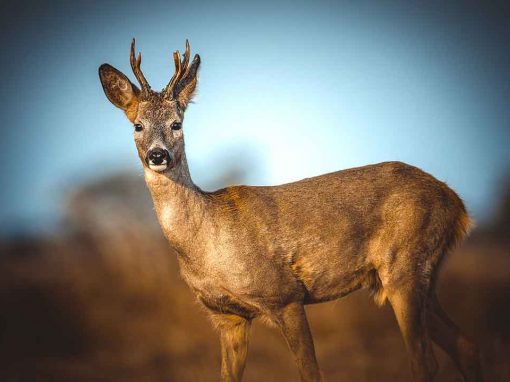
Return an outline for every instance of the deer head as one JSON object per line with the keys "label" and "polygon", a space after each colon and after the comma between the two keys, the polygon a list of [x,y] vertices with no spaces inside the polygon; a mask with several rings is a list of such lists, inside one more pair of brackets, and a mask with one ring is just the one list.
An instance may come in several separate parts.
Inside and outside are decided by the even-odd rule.
{"label": "deer head", "polygon": [[185,111],[195,92],[200,58],[198,54],[194,56],[193,62],[189,63],[190,53],[189,43],[186,39],[186,48],[182,60],[178,51],[174,52],[175,73],[166,87],[160,92],[152,91],[141,69],[141,53],[135,59],[135,39],[132,40],[130,55],[130,61],[133,72],[140,85],[140,89],[135,85],[121,72],[108,64],[104,64],[99,67],[99,76],[106,96],[113,104],[124,111],[127,117],[134,125],[134,138],[138,153],[143,165],[157,172],[169,171],[179,166],[184,157],[184,142],[182,126]]}

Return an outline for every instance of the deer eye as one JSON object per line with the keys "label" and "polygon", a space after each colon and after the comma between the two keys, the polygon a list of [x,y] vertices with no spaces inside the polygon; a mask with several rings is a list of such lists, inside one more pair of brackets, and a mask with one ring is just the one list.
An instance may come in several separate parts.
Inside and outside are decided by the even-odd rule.
{"label": "deer eye", "polygon": [[172,130],[180,130],[182,127],[182,123],[180,122],[173,122],[171,126]]}
{"label": "deer eye", "polygon": [[143,125],[136,123],[138,124],[134,124],[134,127],[135,131],[139,132],[143,130]]}

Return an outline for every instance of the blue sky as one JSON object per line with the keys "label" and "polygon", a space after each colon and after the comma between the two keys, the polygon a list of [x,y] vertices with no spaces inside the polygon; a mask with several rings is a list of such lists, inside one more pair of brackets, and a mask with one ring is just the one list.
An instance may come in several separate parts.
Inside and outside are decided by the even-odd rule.
{"label": "blue sky", "polygon": [[399,160],[414,164],[450,184],[462,196],[474,217],[482,221],[495,211],[498,193],[510,170],[510,75],[510,31],[507,8],[501,3],[472,5],[435,2],[419,5],[408,2],[228,2],[134,2],[34,2],[3,3],[0,66],[4,75],[0,97],[3,119],[0,166],[4,179],[1,192],[0,225],[3,230],[43,227],[58,219],[65,192],[88,180],[119,172],[142,174],[132,139],[132,125],[105,99],[97,75],[97,67],[106,61],[133,78],[128,57],[130,40],[134,36],[143,55],[142,68],[153,88],[162,88],[172,75],[171,51],[183,48],[187,37],[193,50],[203,57],[198,98],[188,109],[184,126],[188,157],[195,182],[206,188],[219,184],[215,180],[234,164],[244,172],[243,180],[250,184],[277,184],[340,169],[388,160]]}

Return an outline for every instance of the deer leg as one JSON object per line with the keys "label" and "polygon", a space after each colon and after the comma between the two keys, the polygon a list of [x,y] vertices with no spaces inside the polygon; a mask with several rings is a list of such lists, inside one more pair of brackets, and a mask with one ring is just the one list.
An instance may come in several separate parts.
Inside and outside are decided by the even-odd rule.
{"label": "deer leg", "polygon": [[393,308],[410,358],[412,371],[414,380],[421,382],[428,382],[432,381],[437,370],[437,365],[433,354],[430,340],[426,324],[425,307],[425,299],[420,290],[421,288],[409,285],[394,292],[389,294],[388,298]]}
{"label": "deer leg", "polygon": [[245,318],[235,315],[215,315],[213,319],[220,333],[221,353],[221,374],[223,382],[237,382],[241,381],[245,366],[248,346],[249,331],[251,322]]}
{"label": "deer leg", "polygon": [[446,352],[452,359],[463,376],[466,382],[479,382],[483,380],[482,375],[478,348],[464,336],[460,330],[456,325],[448,316],[440,305],[436,295],[433,292],[430,300],[427,320],[430,333],[432,340]]}
{"label": "deer leg", "polygon": [[303,305],[299,303],[293,303],[288,305],[279,312],[274,319],[279,327],[293,355],[300,374],[301,381],[305,382],[314,382],[322,380],[315,354],[313,339],[311,334]]}

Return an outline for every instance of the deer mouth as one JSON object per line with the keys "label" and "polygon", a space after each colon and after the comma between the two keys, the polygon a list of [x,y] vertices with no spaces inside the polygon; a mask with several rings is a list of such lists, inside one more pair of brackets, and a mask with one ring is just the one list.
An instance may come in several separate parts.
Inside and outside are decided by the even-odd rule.
{"label": "deer mouth", "polygon": [[150,162],[149,167],[150,169],[157,172],[161,172],[167,169],[168,167],[167,162],[166,164],[166,160],[165,162],[157,165],[155,164],[151,164]]}

